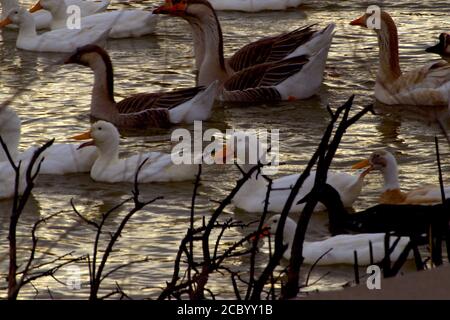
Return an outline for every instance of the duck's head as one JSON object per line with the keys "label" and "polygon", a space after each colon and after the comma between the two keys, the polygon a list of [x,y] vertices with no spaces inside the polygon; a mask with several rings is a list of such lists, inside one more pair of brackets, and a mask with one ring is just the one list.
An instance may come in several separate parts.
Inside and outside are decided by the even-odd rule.
{"label": "duck's head", "polygon": [[441,33],[439,37],[439,43],[434,46],[430,47],[426,49],[426,52],[435,53],[443,56],[444,57],[450,58],[450,34],[448,33]]}
{"label": "duck's head", "polygon": [[77,64],[90,67],[100,58],[106,63],[112,64],[110,58],[107,52],[102,48],[94,44],[91,44],[80,47],[65,60],[64,64]]}
{"label": "duck's head", "polygon": [[207,0],[166,0],[164,5],[159,7],[152,12],[155,14],[169,14],[167,15],[177,16],[188,19],[194,17],[201,17],[215,11],[212,6]]}
{"label": "duck's head", "polygon": [[259,163],[257,162],[265,160],[266,151],[261,143],[260,138],[256,132],[246,131],[241,131],[237,130],[233,134],[226,136],[226,141],[222,149],[215,153],[216,163],[236,163],[242,166],[243,170],[246,172]]}
{"label": "duck's head", "polygon": [[96,145],[100,150],[105,149],[116,148],[119,144],[120,140],[120,136],[119,132],[116,127],[112,124],[105,121],[101,120],[92,124],[91,129],[85,133],[72,137],[72,139],[79,140],[86,140],[91,139],[91,140],[80,145],[79,148],[80,149],[84,147]]}
{"label": "duck's head", "polygon": [[[291,244],[291,240],[292,241],[296,231],[297,225],[294,220],[287,216],[284,227],[283,236],[284,243]],[[263,228],[263,230],[267,230],[267,231],[264,235],[275,235],[276,233],[281,216],[280,213],[269,218]]]}
{"label": "duck's head", "polygon": [[372,153],[369,159],[364,160],[357,163],[351,168],[355,169],[359,169],[369,167],[375,170],[380,170],[378,171],[385,172],[389,168],[397,167],[397,163],[395,157],[388,151],[384,150],[380,150]]}
{"label": "duck's head", "polygon": [[2,28],[10,24],[14,24],[19,25],[23,23],[25,21],[30,18],[30,14],[29,13],[26,9],[18,7],[13,7],[8,13],[6,17],[6,18],[1,21],[0,22],[0,28]]}

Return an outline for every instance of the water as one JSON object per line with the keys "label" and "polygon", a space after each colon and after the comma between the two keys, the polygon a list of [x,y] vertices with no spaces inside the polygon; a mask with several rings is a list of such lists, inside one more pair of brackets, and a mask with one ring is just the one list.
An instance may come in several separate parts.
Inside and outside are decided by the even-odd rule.
{"label": "water", "polygon": [[[281,160],[288,163],[281,168],[280,175],[301,172],[314,150],[328,122],[327,103],[336,108],[355,93],[355,110],[373,102],[374,75],[378,64],[376,38],[371,31],[348,26],[348,22],[361,15],[371,1],[314,1],[304,7],[283,12],[243,13],[218,13],[224,33],[225,51],[227,55],[250,41],[309,23],[317,23],[321,26],[333,21],[337,26],[327,65],[324,83],[319,95],[306,101],[249,107],[238,107],[217,103],[212,120],[203,126],[224,130],[228,128],[272,128],[281,130]],[[56,54],[38,54],[15,49],[15,31],[6,30],[1,33],[0,58],[0,101],[4,101],[27,81],[33,81],[12,105],[23,121],[21,148],[56,138],[57,142],[71,142],[68,138],[89,128],[88,110],[93,79],[91,70],[78,66],[52,65],[64,56]],[[165,198],[136,214],[126,227],[109,261],[110,268],[148,257],[150,261],[122,269],[104,284],[104,293],[110,292],[116,280],[130,296],[155,298],[170,277],[178,244],[188,227],[192,182],[140,186],[142,197],[150,199],[159,195]],[[94,234],[93,229],[80,222],[70,208],[69,201],[73,198],[80,211],[94,219],[130,195],[132,185],[95,183],[85,174],[65,176],[41,176],[20,224],[18,234],[22,255],[29,252],[29,227],[39,218],[57,212],[64,211],[39,229],[38,258],[49,252],[51,258],[74,250],[76,255],[91,253]],[[331,169],[350,172],[353,163],[368,156],[374,149],[388,147],[394,152],[399,163],[402,188],[406,190],[425,184],[438,184],[433,137],[438,131],[434,126],[420,120],[419,109],[379,108],[379,115],[367,115],[347,132]],[[107,48],[115,67],[115,90],[117,96],[194,86],[195,80],[191,39],[185,21],[161,17],[156,35],[138,39],[108,41]],[[403,71],[439,58],[423,52],[426,47],[435,43],[438,33],[449,30],[449,2],[445,1],[381,1],[382,5],[391,13],[399,27],[401,63]],[[196,210],[198,221],[216,207],[210,200],[221,200],[234,185],[239,173],[234,167],[206,167]],[[128,136],[121,141],[123,155],[147,151],[171,151],[170,131],[156,131],[144,136]],[[34,282],[37,292],[30,285],[22,291],[21,298],[49,298],[48,288],[54,298],[87,298],[86,285],[79,290],[71,290],[49,277]],[[312,281],[330,270],[329,274],[310,289],[331,290],[353,279],[353,270],[350,266],[318,267],[313,274]],[[7,271],[8,256],[7,235],[10,201],[2,201],[0,205],[0,262],[2,274]],[[362,195],[355,205],[358,210],[374,204],[383,182],[378,174],[369,175]],[[326,214],[318,214],[313,217],[308,234],[308,241],[327,238]],[[216,276],[211,278],[210,288],[224,298],[233,297],[229,277]],[[259,216],[229,207],[222,219],[232,217],[246,222],[254,220]],[[225,245],[242,238],[243,230],[230,230],[224,239]],[[448,146],[442,144],[443,171],[449,173]],[[248,258],[232,260],[232,268],[248,270]],[[121,215],[114,215],[106,227],[112,230],[119,223]],[[86,264],[78,264],[84,282],[89,278]],[[258,266],[267,258],[267,244],[258,259]],[[147,1],[134,7],[156,6],[160,1]],[[64,269],[57,274],[58,279],[65,281],[67,275]],[[120,8],[121,4],[114,4],[111,8]],[[448,175],[444,182],[450,183]]]}

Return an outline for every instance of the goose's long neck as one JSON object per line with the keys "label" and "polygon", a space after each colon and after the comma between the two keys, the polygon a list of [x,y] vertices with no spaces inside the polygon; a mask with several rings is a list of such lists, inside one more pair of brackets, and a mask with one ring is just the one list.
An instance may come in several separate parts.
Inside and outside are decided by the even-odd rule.
{"label": "goose's long neck", "polygon": [[1,18],[2,20],[6,18],[7,14],[14,8],[19,6],[19,4],[17,0],[0,0],[1,6]]}
{"label": "goose's long neck", "polygon": [[402,75],[399,63],[399,57],[398,36],[397,29],[393,20],[389,17],[383,16],[382,22],[381,29],[376,31],[378,39],[379,49],[379,67],[377,77],[379,81],[386,82],[393,82]]}
{"label": "goose's long neck", "polygon": [[197,70],[200,70],[201,65],[203,61],[205,54],[205,42],[203,30],[201,24],[198,19],[190,18],[185,19],[188,21],[190,25],[192,30],[192,34],[194,45],[195,65]]}
{"label": "goose's long neck", "polygon": [[195,40],[204,42],[204,49],[197,47],[198,52],[204,51],[204,54],[199,71],[198,85],[202,85],[207,86],[216,80],[224,81],[228,77],[226,69],[223,51],[223,39],[220,24],[214,11],[208,11],[210,12],[198,18],[199,20],[200,27],[203,31],[203,39],[197,37]]}
{"label": "goose's long neck", "polygon": [[101,115],[103,119],[105,114],[112,114],[115,110],[115,104],[113,86],[113,70],[112,65],[110,61],[105,61],[102,56],[98,55],[89,64],[94,73],[94,84],[92,93],[91,104],[91,114],[95,117],[99,117],[96,115]]}
{"label": "goose's long neck", "polygon": [[398,175],[398,168],[396,163],[388,163],[382,172],[383,177],[384,181],[384,186],[383,191],[400,189],[400,187]]}

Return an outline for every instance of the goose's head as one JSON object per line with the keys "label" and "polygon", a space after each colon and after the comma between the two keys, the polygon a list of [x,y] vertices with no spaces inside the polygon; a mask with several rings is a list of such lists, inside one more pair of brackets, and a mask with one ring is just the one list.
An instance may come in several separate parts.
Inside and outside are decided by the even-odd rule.
{"label": "goose's head", "polygon": [[84,133],[76,136],[72,137],[72,139],[79,140],[84,140],[93,139],[89,141],[80,145],[78,149],[85,147],[94,145],[101,150],[116,149],[120,142],[120,135],[116,127],[112,124],[105,121],[101,120],[92,124],[90,131]]}
{"label": "goose's head", "polygon": [[35,5],[30,8],[29,12],[32,13],[40,10],[43,9],[47,10],[51,12],[55,12],[57,10],[61,8],[65,8],[65,4],[64,1],[60,0],[39,0]]}
{"label": "goose's head", "polygon": [[[358,18],[350,22],[350,25],[355,26],[360,26],[364,28],[368,28],[373,29],[377,32],[381,31],[388,32],[396,32],[396,27],[395,23],[390,14],[382,10],[378,12],[375,11],[370,13],[366,13]],[[379,27],[376,25],[379,24]]]}
{"label": "goose's head", "polygon": [[367,167],[370,167],[375,170],[378,170],[384,173],[392,168],[397,168],[397,163],[395,157],[388,151],[384,150],[380,150],[371,154],[370,158],[357,163],[351,168],[355,169],[359,169]]}
{"label": "goose's head", "polygon": [[155,14],[166,14],[174,16],[178,16],[186,19],[199,18],[210,14],[215,12],[211,4],[206,0],[166,0],[164,5],[159,7],[152,12]]}
{"label": "goose's head", "polygon": [[448,33],[441,33],[439,37],[439,42],[437,45],[430,47],[426,49],[426,52],[435,53],[440,55],[444,57],[445,59],[450,60],[450,34]]}
{"label": "goose's head", "polygon": [[91,67],[98,61],[102,59],[104,63],[111,65],[111,61],[109,56],[107,52],[102,48],[94,44],[91,44],[80,47],[67,58],[64,63],[67,64],[77,64],[89,67]]}
{"label": "goose's head", "polygon": [[26,9],[18,7],[15,7],[10,10],[4,20],[0,21],[0,28],[4,27],[10,24],[13,24],[20,25],[31,18],[30,14]]}

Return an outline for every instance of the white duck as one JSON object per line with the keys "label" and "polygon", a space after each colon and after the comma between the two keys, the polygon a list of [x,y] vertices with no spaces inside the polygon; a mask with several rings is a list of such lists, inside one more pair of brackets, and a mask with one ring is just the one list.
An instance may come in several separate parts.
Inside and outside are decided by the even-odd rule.
{"label": "white duck", "polygon": [[[373,153],[369,159],[361,161],[353,166],[354,169],[358,169],[366,167],[372,168],[374,170],[378,170],[382,173],[384,180],[384,184],[383,191],[378,202],[388,204],[434,204],[441,203],[442,201],[440,188],[435,186],[424,186],[405,193],[400,190],[399,176],[397,162],[394,156],[389,151],[381,150]],[[450,187],[446,187],[445,192],[446,198],[450,197]]]}
{"label": "white duck", "polygon": [[[324,240],[311,242],[305,241],[303,247],[303,251],[304,263],[311,265],[318,261],[317,265],[354,264],[354,251],[357,251],[358,261],[358,265],[365,266],[371,264],[370,255],[370,241],[372,244],[372,249],[373,263],[379,263],[385,258],[385,249],[384,247],[385,233],[376,233],[373,234],[337,235]],[[289,246],[282,257],[289,260],[291,256],[291,251],[297,225],[291,218],[287,217],[284,228],[283,237],[283,243]],[[409,242],[409,237],[401,237],[401,238],[390,256],[391,261],[396,261]],[[268,220],[267,224],[270,234],[275,235],[280,217],[280,215],[274,215]],[[390,237],[390,245],[392,246],[396,240],[396,237]],[[325,253],[332,248],[332,250],[326,254]],[[318,260],[323,254],[325,254],[320,260]]]}
{"label": "white duck", "polygon": [[[109,4],[110,0],[93,1],[79,0],[63,0],[68,5],[77,5],[80,9],[81,18],[82,17],[105,11]],[[43,10],[40,11],[33,13],[32,17],[33,16],[37,29],[47,29],[51,27],[52,17],[50,12]],[[1,18],[2,20],[6,18],[8,13],[14,8],[19,7],[19,3],[18,0],[0,0],[2,7],[2,13]]]}
{"label": "white duck", "polygon": [[298,7],[304,0],[209,0],[215,10],[230,10],[234,11],[255,12],[266,10],[285,10],[291,8]]}
{"label": "white duck", "polygon": [[166,0],[166,4],[152,11],[158,14],[167,14],[185,19],[192,27],[196,65],[198,69],[198,85],[207,85],[216,80],[220,81],[222,88],[219,99],[224,101],[257,102],[304,99],[316,94],[321,85],[326,61],[333,36],[334,24],[330,24],[322,30],[315,30],[310,26],[256,41],[245,46],[229,59],[224,59],[223,38],[220,23],[214,10],[210,3],[205,0]]}
{"label": "white duck", "polygon": [[[232,200],[235,206],[249,212],[263,212],[268,185],[268,181],[260,174],[254,172],[250,179],[246,182]],[[231,139],[226,139],[228,140],[223,151],[217,153],[216,159],[227,158],[236,158],[238,163],[242,163],[243,170],[247,172],[257,164],[249,164],[248,155],[258,149],[262,151],[260,156],[253,157],[264,160],[265,154],[264,149],[260,144],[259,139],[247,139],[248,135],[244,132],[236,132]],[[360,194],[364,183],[364,177],[371,170],[369,169],[356,176],[345,173],[335,172],[328,172],[327,183],[334,187],[339,193],[342,201],[345,207],[351,207]],[[272,189],[269,200],[268,211],[280,213],[283,209],[291,190],[301,174],[293,174],[273,180]],[[291,209],[291,212],[301,212],[306,204],[297,202],[301,200],[313,189],[316,172],[312,171],[308,177],[304,182],[297,196]],[[314,211],[322,211],[326,208],[322,203],[318,203]],[[249,146],[252,140],[257,142],[258,146]],[[235,152],[240,148],[245,149],[245,152]]]}
{"label": "white duck", "polygon": [[97,146],[99,156],[92,167],[90,175],[93,180],[101,182],[113,183],[124,182],[134,182],[136,173],[140,165],[147,159],[138,176],[138,183],[183,181],[195,179],[198,169],[198,165],[181,164],[179,165],[173,164],[171,155],[158,152],[154,152],[137,154],[128,158],[119,159],[119,152],[120,136],[117,128],[112,124],[102,120],[92,124],[91,130],[83,134],[72,137],[76,140],[80,140],[93,139],[81,145],[80,148],[93,145]]}
{"label": "white duck", "polygon": [[[64,174],[89,172],[97,156],[96,148],[92,147],[77,151],[77,147],[72,144],[61,144],[55,143],[43,153],[44,160],[41,165],[39,173],[44,174],[62,175]],[[0,134],[7,146],[12,157],[15,162],[22,161],[29,161],[37,147],[31,147],[23,152],[19,152],[18,148],[21,134],[21,122],[16,112],[6,106],[0,110]],[[0,163],[9,162],[2,148],[0,151]]]}
{"label": "white duck", "polygon": [[[447,106],[449,102],[450,80],[450,65],[444,61],[434,62],[406,73],[402,73],[399,63],[398,35],[395,23],[391,17],[387,12],[381,11],[381,29],[374,29],[378,37],[379,53],[379,66],[375,88],[375,98],[386,105],[417,105],[430,106],[432,105]],[[349,24],[354,25],[358,25],[367,28],[367,21],[370,16],[369,14],[365,14]]]}
{"label": "white duck", "polygon": [[[111,26],[109,34],[109,38],[121,38],[138,37],[153,33],[155,31],[157,20],[157,16],[148,11],[138,10],[116,10],[83,17],[80,22],[81,29],[100,26],[106,27]],[[30,9],[30,13],[42,9],[48,10],[52,14],[51,30],[62,29],[67,29],[67,22],[69,18],[68,5],[60,0],[40,0],[34,7]]]}
{"label": "white duck", "polygon": [[105,40],[109,32],[104,26],[100,27],[92,27],[79,30],[74,29],[72,30],[64,29],[51,31],[38,35],[36,31],[36,26],[34,20],[29,12],[23,8],[14,8],[8,15],[8,17],[0,22],[0,28],[8,25],[12,23],[19,25],[19,32],[16,44],[17,48],[30,51],[45,52],[73,52],[77,47],[92,43],[101,42]]}
{"label": "white duck", "polygon": [[[46,11],[39,11],[41,12],[36,12],[32,15],[36,25],[37,30],[38,29],[46,29],[50,28],[50,26],[52,18],[50,13]],[[6,19],[9,12],[13,9],[19,7],[19,3],[18,0],[0,0],[1,7],[2,11],[1,10],[0,20],[2,20]],[[7,27],[13,28],[17,28],[17,26],[12,24]]]}

